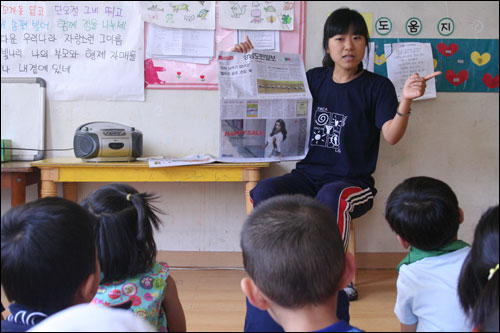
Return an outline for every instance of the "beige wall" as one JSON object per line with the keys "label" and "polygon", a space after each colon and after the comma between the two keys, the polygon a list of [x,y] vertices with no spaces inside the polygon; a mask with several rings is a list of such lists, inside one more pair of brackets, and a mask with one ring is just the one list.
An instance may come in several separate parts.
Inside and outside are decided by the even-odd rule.
{"label": "beige wall", "polygon": [[[439,178],[449,183],[456,193],[465,212],[465,221],[460,230],[460,237],[468,241],[472,241],[472,232],[482,212],[489,206],[499,202],[499,110],[498,93],[438,93],[437,99],[415,102],[407,133],[401,142],[394,147],[382,142],[375,178],[378,191],[373,210],[356,222],[357,248],[359,252],[400,252],[401,248],[383,218],[384,203],[391,190],[400,182],[410,176],[425,175]],[[218,120],[219,104],[217,91],[146,90],[146,102],[102,102],[98,101],[48,102],[47,148],[71,148],[75,129],[83,123],[93,121],[111,121],[134,126],[144,133],[144,149],[146,155],[184,156],[195,153],[218,154]],[[167,214],[163,217],[166,226],[156,236],[159,249],[190,251],[239,251],[239,232],[245,216],[244,185],[239,183],[166,183],[162,184],[136,183],[138,190],[158,193],[161,198],[159,205]],[[497,2],[308,2],[307,9],[306,69],[320,66],[322,57],[321,44],[323,23],[330,12],[342,6],[346,6],[373,14],[374,19],[383,16],[391,17],[394,27],[392,37],[405,37],[398,27],[402,27],[406,19],[412,16],[421,17],[424,25],[434,27],[436,19],[447,16],[453,18],[456,26],[453,38],[498,38],[499,6]],[[273,164],[264,176],[280,175],[292,169],[295,163]],[[78,194],[80,200],[102,184],[80,184]],[[10,191],[2,189],[2,215],[9,207]],[[433,27],[422,32],[420,38],[439,38]],[[36,196],[32,185],[28,192],[28,199],[33,200]],[[72,152],[48,154],[50,156],[71,156]],[[481,25],[485,28],[478,32]]]}

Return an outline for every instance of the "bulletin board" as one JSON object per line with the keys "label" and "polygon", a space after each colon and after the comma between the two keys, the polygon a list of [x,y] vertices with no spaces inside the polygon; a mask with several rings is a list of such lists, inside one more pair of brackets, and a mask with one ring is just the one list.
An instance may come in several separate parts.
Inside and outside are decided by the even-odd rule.
{"label": "bulletin board", "polygon": [[[179,62],[168,60],[147,58],[144,65],[145,75],[145,87],[152,89],[185,89],[216,90],[218,86],[217,82],[216,57],[207,65]],[[305,54],[305,35],[306,1],[294,1],[294,13],[295,19],[293,31],[280,31],[280,52],[286,53]],[[218,6],[216,6],[215,55],[220,50],[228,51],[234,46],[235,40],[235,30],[224,29],[218,26]],[[145,33],[147,39],[148,24],[146,22]]]}
{"label": "bulletin board", "polygon": [[387,55],[384,54],[384,44],[408,42],[418,42],[431,44],[434,61],[434,67],[436,71],[442,71],[442,75],[436,77],[436,92],[499,92],[499,72],[498,68],[499,60],[499,39],[427,39],[405,38],[372,38],[371,41],[375,43],[374,72],[387,77],[387,69],[386,65]]}

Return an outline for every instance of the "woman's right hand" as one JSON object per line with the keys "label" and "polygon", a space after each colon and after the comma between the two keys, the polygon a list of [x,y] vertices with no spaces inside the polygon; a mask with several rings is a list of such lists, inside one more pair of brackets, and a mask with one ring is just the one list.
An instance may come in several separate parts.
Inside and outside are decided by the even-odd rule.
{"label": "woman's right hand", "polygon": [[235,52],[246,53],[253,49],[254,48],[253,45],[247,35],[245,40],[246,41],[235,45],[231,50],[231,51]]}

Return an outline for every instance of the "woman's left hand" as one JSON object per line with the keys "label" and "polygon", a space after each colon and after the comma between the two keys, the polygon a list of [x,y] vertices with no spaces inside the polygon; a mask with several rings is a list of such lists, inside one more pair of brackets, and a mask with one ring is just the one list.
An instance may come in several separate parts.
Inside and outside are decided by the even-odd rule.
{"label": "woman's left hand", "polygon": [[405,83],[403,88],[402,95],[403,98],[410,100],[423,96],[425,92],[426,86],[426,81],[439,75],[443,72],[439,71],[428,75],[424,77],[420,77],[418,73],[416,73],[409,77]]}

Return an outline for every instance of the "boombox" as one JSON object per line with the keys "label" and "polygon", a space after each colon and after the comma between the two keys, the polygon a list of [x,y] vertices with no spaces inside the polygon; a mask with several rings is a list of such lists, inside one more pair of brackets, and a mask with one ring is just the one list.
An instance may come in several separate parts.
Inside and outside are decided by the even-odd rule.
{"label": "boombox", "polygon": [[84,161],[93,162],[106,162],[133,161],[142,155],[143,141],[142,133],[134,128],[115,123],[107,122],[92,122],[80,126],[76,130],[73,143],[75,156],[80,158]]}

